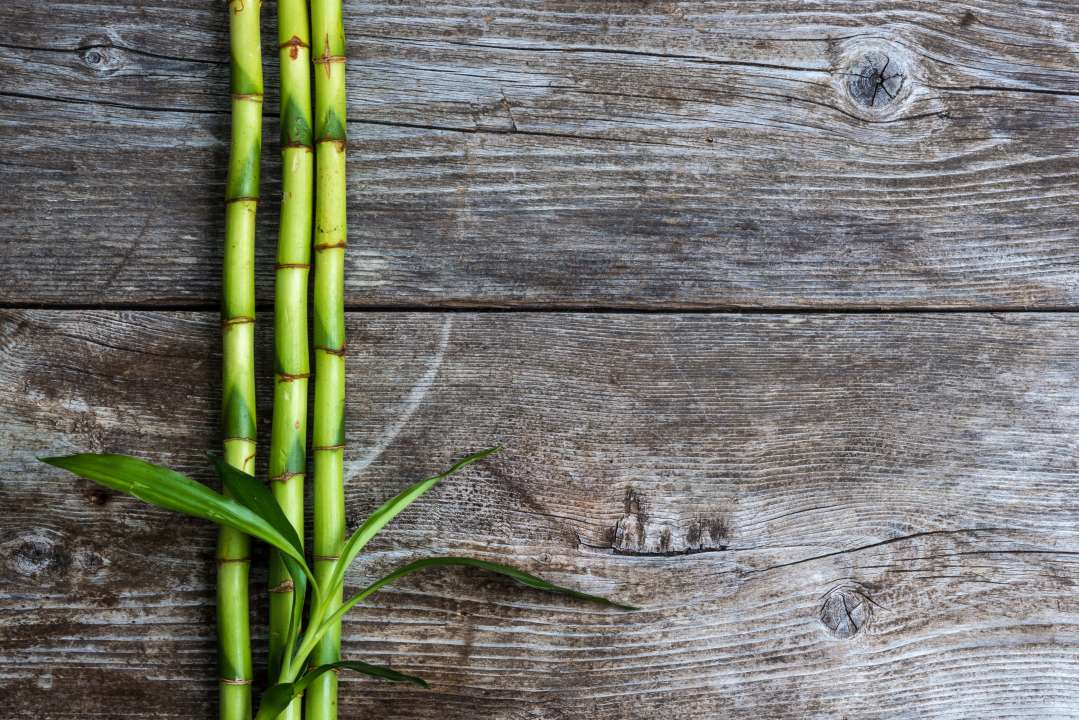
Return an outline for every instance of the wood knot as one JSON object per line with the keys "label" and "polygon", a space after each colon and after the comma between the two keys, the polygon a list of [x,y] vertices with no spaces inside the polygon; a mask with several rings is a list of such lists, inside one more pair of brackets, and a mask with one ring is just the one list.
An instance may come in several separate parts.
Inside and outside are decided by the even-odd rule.
{"label": "wood knot", "polygon": [[878,51],[864,53],[848,70],[847,90],[856,103],[867,108],[881,108],[894,102],[898,99],[907,81],[906,74],[898,59],[887,53]]}
{"label": "wood knot", "polygon": [[915,81],[924,71],[918,65],[919,59],[903,45],[878,38],[859,37],[836,41],[829,50],[832,73],[832,85],[846,111],[865,120],[877,121],[886,118],[899,116],[916,99],[926,100]]}
{"label": "wood knot", "polygon": [[85,66],[96,73],[109,73],[118,69],[123,63],[115,49],[104,46],[92,46],[81,49],[78,53],[79,57]]}
{"label": "wood knot", "polygon": [[860,633],[871,621],[873,603],[863,588],[853,585],[845,585],[831,589],[825,596],[819,612],[819,622],[835,637],[841,639],[851,639]]}
{"label": "wood knot", "polygon": [[4,549],[8,566],[14,573],[23,577],[40,579],[50,576],[63,576],[72,564],[72,559],[65,549],[63,544],[49,534],[41,533],[32,533],[21,537],[14,538]]}
{"label": "wood knot", "polygon": [[612,549],[616,554],[644,556],[670,556],[722,551],[726,549],[730,533],[727,515],[722,512],[702,517],[686,518],[677,516],[667,517],[657,517],[646,511],[645,500],[636,490],[629,488],[624,499],[624,513],[612,530]]}

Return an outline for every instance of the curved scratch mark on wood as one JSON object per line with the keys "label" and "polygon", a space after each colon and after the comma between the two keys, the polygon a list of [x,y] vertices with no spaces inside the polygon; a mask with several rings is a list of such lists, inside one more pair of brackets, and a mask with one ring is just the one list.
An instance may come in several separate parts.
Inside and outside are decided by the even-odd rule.
{"label": "curved scratch mark on wood", "polygon": [[432,387],[448,350],[451,329],[453,320],[452,315],[448,315],[442,326],[437,349],[429,362],[425,371],[412,387],[402,401],[403,410],[394,421],[384,429],[374,443],[360,458],[353,460],[346,460],[344,468],[346,483],[350,481],[375,461],[392,443],[421,404]]}

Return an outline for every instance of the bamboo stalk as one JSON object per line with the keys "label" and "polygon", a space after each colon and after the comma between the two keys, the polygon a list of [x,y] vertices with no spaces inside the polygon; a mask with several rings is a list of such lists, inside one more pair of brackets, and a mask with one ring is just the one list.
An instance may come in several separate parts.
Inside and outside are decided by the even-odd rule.
{"label": "bamboo stalk", "polygon": [[[254,360],[254,249],[255,219],[258,199],[263,90],[258,0],[231,0],[228,6],[230,31],[232,127],[230,156],[226,192],[226,216],[222,308],[223,334],[223,400],[224,454],[226,462],[249,473],[253,472],[256,443]],[[251,715],[251,690],[252,674],[248,601],[249,537],[235,530],[222,528],[217,547],[218,575],[217,604],[221,720],[247,720]]]}
{"label": "bamboo stalk", "polygon": [[[345,47],[341,0],[312,0],[311,13],[314,44],[316,177],[314,299],[315,386],[313,431],[314,471],[314,522],[313,535],[315,574],[322,581],[328,579],[345,538],[343,473],[344,439],[345,338],[343,292],[344,256],[347,240],[346,217],[346,132]],[[306,692],[305,704],[308,720],[335,720],[337,716],[337,674],[328,672],[313,682]],[[338,661],[340,650],[340,622],[319,641],[311,660],[316,665]],[[339,587],[328,609],[332,611],[342,601]]]}
{"label": "bamboo stalk", "polygon": [[[269,469],[272,492],[302,540],[304,532],[304,475],[306,468],[307,401],[309,366],[307,300],[312,226],[313,140],[311,123],[310,34],[306,0],[278,0],[278,38],[281,81],[280,114],[283,189],[275,277],[275,384]],[[290,671],[291,648],[286,647],[294,593],[292,582],[279,553],[274,552],[270,563],[269,674],[272,682]],[[300,720],[302,704],[297,700],[278,716],[281,720]]]}

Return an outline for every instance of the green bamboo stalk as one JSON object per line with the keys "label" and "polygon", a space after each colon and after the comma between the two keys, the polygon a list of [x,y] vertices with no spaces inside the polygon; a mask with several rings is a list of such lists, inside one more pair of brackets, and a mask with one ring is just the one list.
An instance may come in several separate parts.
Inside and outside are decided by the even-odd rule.
{"label": "green bamboo stalk", "polygon": [[[258,201],[263,89],[258,0],[231,0],[228,6],[230,33],[232,134],[227,186],[222,315],[223,329],[223,408],[224,456],[227,463],[247,472],[253,472],[256,444],[254,358],[254,243],[256,210]],[[235,530],[222,528],[217,547],[218,576],[217,605],[221,720],[247,720],[251,715],[251,690],[252,674],[248,601],[249,537]]]}
{"label": "green bamboo stalk", "polygon": [[[344,256],[347,240],[346,217],[346,132],[345,47],[341,0],[311,0],[312,35],[314,42],[316,179],[314,297],[315,382],[313,431],[314,477],[314,511],[313,546],[316,578],[327,582],[345,537],[343,473],[344,441],[345,338],[343,293]],[[307,688],[305,703],[308,720],[335,720],[337,716],[337,674],[325,673]],[[340,625],[339,621],[321,640],[311,658],[316,666],[340,660]],[[331,611],[341,603],[341,588],[337,588],[329,607]]]}
{"label": "green bamboo stalk", "polygon": [[[272,492],[302,540],[304,517],[304,475],[306,468],[306,440],[309,357],[307,317],[307,299],[312,226],[313,142],[311,114],[311,89],[310,38],[307,0],[278,0],[278,36],[281,83],[280,110],[283,189],[275,277],[275,384],[269,469]],[[272,682],[290,671],[291,649],[286,647],[294,593],[292,582],[279,553],[274,552],[270,564],[269,673]],[[300,720],[302,705],[298,699],[277,717],[281,720]]]}

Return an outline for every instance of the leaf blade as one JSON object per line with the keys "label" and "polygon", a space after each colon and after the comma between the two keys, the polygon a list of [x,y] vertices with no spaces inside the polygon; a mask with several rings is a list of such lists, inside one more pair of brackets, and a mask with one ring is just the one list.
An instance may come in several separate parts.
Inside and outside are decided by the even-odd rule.
{"label": "leaf blade", "polygon": [[233,499],[239,502],[268,522],[284,537],[288,540],[295,550],[302,555],[303,547],[295,528],[285,515],[276,499],[268,488],[253,476],[226,463],[220,456],[211,454],[210,459],[223,483],[232,495]]}
{"label": "leaf blade", "polygon": [[474,567],[510,578],[516,582],[531,588],[563,595],[627,611],[635,611],[641,608],[616,602],[609,599],[556,585],[536,576],[513,567],[472,558],[455,556],[441,556],[422,559],[408,563],[376,581],[341,605],[338,609],[320,624],[319,632],[338,621],[357,604],[388,584],[407,575],[433,567],[454,566],[465,566]]}
{"label": "leaf blade", "polygon": [[339,584],[343,584],[345,572],[365,546],[381,529],[416,500],[444,479],[458,472],[468,466],[501,450],[501,446],[494,446],[466,456],[441,473],[416,483],[406,489],[374,511],[365,521],[348,539],[340,552],[340,556],[325,590],[328,596],[332,595]]}
{"label": "leaf blade", "polygon": [[430,687],[426,681],[419,677],[401,673],[387,666],[374,665],[360,661],[338,661],[310,669],[299,679],[291,683],[280,683],[266,690],[262,696],[255,720],[273,720],[288,707],[291,702],[302,695],[310,683],[326,672],[338,669],[347,669],[391,682],[406,682],[426,689]]}
{"label": "leaf blade", "polygon": [[262,540],[293,558],[308,572],[302,553],[297,553],[291,542],[280,534],[271,524],[247,507],[182,474],[131,456],[112,454],[85,454],[39,458],[42,462],[68,471],[111,489],[123,492],[154,506],[204,519],[234,529]]}

